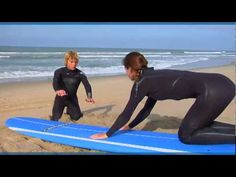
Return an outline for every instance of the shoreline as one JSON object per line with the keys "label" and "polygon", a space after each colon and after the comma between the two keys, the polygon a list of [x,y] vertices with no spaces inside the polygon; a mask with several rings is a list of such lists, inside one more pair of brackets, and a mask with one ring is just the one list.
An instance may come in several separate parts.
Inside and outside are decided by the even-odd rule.
{"label": "shoreline", "polygon": [[[17,116],[30,117],[36,117],[44,119],[49,119],[49,115],[51,114],[55,93],[52,87],[52,81],[33,81],[35,82],[25,81],[27,82],[11,83],[7,83],[1,84],[0,91],[0,152],[7,153],[43,153],[41,152],[57,154],[58,153],[98,153],[95,151],[72,147],[48,142],[22,135],[19,134],[5,127],[5,122],[8,118]],[[123,110],[129,98],[130,92],[133,82],[132,83],[125,74],[122,75],[88,78],[93,90],[93,96],[96,102],[95,104],[90,104],[85,102],[86,94],[84,88],[81,84],[77,93],[81,109],[84,114],[84,117],[75,123],[110,127]],[[180,124],[186,113],[194,101],[194,99],[186,99],[177,101],[171,100],[159,101],[148,118],[141,123],[133,129],[173,133],[177,133]],[[233,63],[225,66],[213,67],[191,70],[189,71],[204,72],[211,72],[224,74],[228,77],[235,83],[235,65]],[[235,125],[235,98],[217,119],[217,121],[233,124]],[[130,120],[132,120],[143,107],[146,99],[144,99],[138,106]],[[63,115],[60,121],[67,122],[71,120],[67,115]]]}
{"label": "shoreline", "polygon": [[[3,85],[13,84],[24,83],[24,84],[31,83],[39,83],[52,82],[53,78],[53,76],[49,77],[48,75],[46,78],[42,77],[32,78],[34,77],[25,78],[21,80],[19,79],[17,82],[16,80],[8,81],[4,81],[2,83],[0,79],[0,84]],[[179,69],[171,68],[167,68],[165,69],[181,70],[192,71],[203,70],[207,70],[209,69],[220,68],[235,65],[235,62],[231,62],[231,63],[223,65],[218,66],[200,67],[192,68],[188,69],[184,69],[178,68]],[[123,74],[119,74],[105,75],[93,76],[95,75],[89,76],[87,76],[89,80],[90,79],[108,78],[119,77],[126,76],[125,71]],[[160,70],[162,70],[161,68]]]}

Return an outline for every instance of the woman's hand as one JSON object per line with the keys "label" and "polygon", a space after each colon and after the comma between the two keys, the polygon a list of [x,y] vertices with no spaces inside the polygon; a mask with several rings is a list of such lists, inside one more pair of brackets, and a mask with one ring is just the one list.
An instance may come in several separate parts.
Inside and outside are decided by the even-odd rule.
{"label": "woman's hand", "polygon": [[58,96],[64,96],[68,94],[64,91],[66,90],[57,90],[56,93]]}
{"label": "woman's hand", "polygon": [[95,139],[105,139],[109,137],[105,134],[107,133],[98,133],[100,134],[95,134],[91,136],[90,137],[90,138]]}
{"label": "woman's hand", "polygon": [[95,103],[95,100],[92,98],[86,98],[85,101],[89,103]]}

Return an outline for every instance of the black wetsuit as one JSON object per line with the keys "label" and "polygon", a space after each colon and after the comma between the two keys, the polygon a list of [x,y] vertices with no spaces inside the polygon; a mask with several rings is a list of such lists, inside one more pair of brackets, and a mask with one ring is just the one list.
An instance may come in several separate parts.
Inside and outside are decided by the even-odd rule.
{"label": "black wetsuit", "polygon": [[171,99],[178,100],[190,98],[196,98],[194,103],[184,118],[180,126],[178,134],[181,141],[187,144],[212,144],[235,143],[235,125],[217,122],[214,121],[223,111],[235,96],[235,84],[229,79],[223,75],[212,73],[200,73],[187,71],[167,70],[155,70],[152,68],[148,68],[143,70],[138,81],[134,83],[129,100],[123,112],[119,116],[107,133],[108,138],[128,122],[137,106],[146,95],[148,97],[143,108],[136,117],[129,125],[130,129],[134,127],[146,118],[150,113],[157,101],[158,100],[162,100]]}
{"label": "black wetsuit", "polygon": [[92,91],[91,86],[88,81],[86,76],[83,72],[76,68],[75,70],[70,70],[66,68],[68,67],[62,67],[64,68],[57,69],[54,73],[53,83],[53,87],[55,91],[60,90],[64,90],[68,94],[65,96],[60,96],[56,95],[52,112],[52,120],[58,121],[60,119],[64,109],[66,105],[67,106],[67,110],[69,115],[70,115],[71,119],[76,120],[83,116],[80,109],[77,96],[76,94],[79,86],[82,80],[82,82],[85,88],[87,95],[88,98],[92,98]]}

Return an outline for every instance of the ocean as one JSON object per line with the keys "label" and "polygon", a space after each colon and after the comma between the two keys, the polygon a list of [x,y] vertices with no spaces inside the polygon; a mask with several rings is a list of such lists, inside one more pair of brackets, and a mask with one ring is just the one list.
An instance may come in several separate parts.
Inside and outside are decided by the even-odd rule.
{"label": "ocean", "polygon": [[95,77],[126,74],[121,60],[125,57],[125,55],[132,51],[137,51],[142,53],[147,59],[149,63],[149,67],[153,67],[156,69],[176,69],[185,70],[197,68],[212,67],[230,64],[230,63],[235,62],[235,51],[202,51],[180,50],[176,50],[168,49],[164,50],[154,49],[112,49],[90,48],[66,48],[44,47],[8,47],[0,46],[0,83],[9,82],[44,80],[52,80],[54,71],[59,68],[64,66],[64,53],[68,50],[76,50],[79,54],[79,62],[78,69],[82,70],[88,77]]}

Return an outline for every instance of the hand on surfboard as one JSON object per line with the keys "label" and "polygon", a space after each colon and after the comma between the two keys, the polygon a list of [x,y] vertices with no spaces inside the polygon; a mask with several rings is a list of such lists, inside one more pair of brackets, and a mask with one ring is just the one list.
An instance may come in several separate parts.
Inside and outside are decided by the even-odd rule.
{"label": "hand on surfboard", "polygon": [[[106,134],[107,133],[98,133],[100,134],[95,134],[91,136],[90,137],[90,138],[95,139],[104,139],[108,138]],[[119,129],[122,130],[130,130],[131,128],[127,125],[126,125],[121,128]]]}
{"label": "hand on surfboard", "polygon": [[90,138],[95,139],[105,139],[109,137],[105,134],[107,133],[98,133],[100,134],[95,134],[91,136],[90,137]]}

